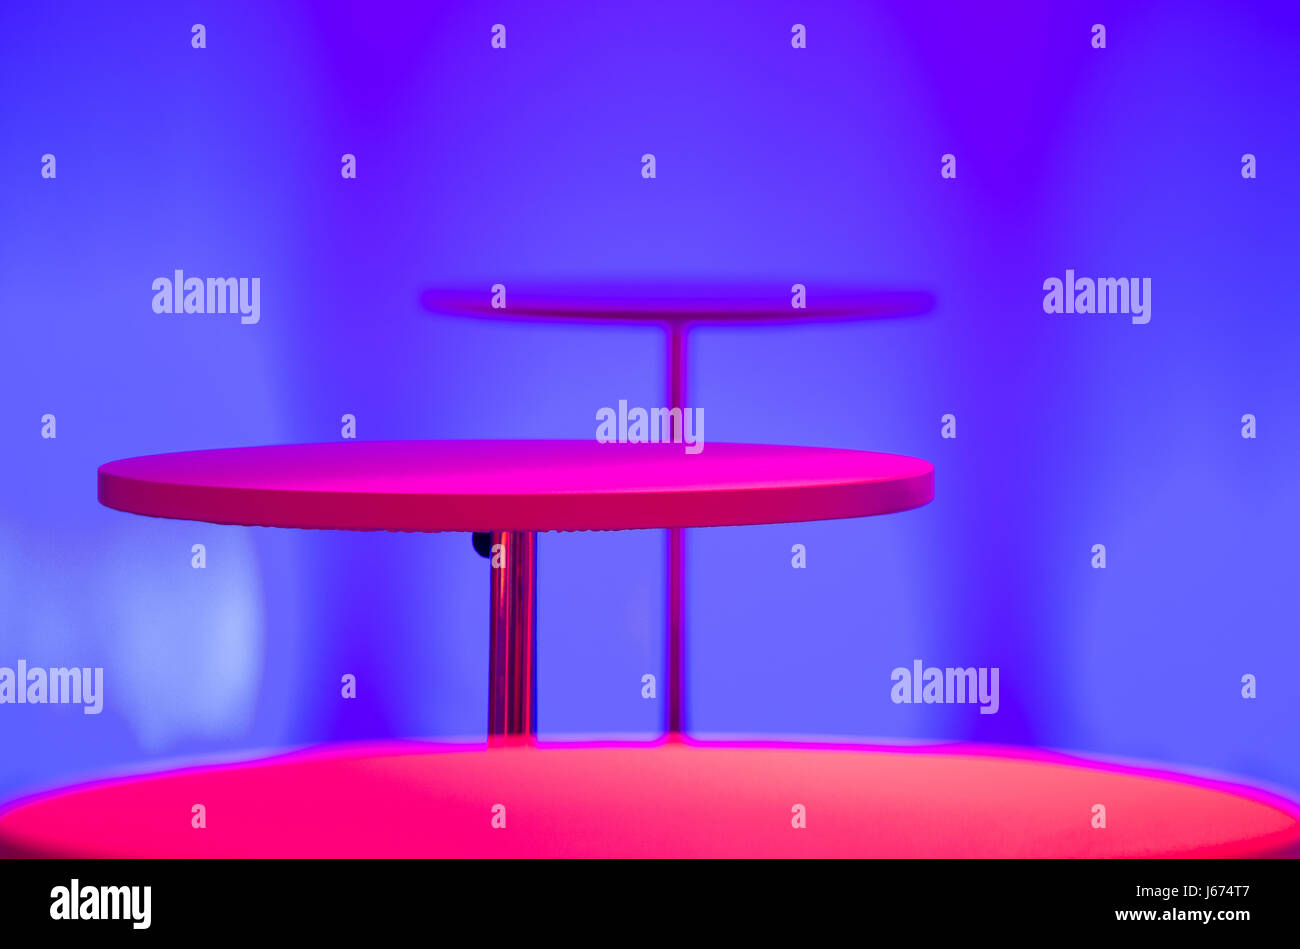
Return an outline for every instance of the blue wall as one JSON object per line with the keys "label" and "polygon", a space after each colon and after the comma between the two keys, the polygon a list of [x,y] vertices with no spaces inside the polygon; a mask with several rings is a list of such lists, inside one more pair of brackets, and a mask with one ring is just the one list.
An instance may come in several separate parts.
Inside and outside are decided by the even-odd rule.
{"label": "blue wall", "polygon": [[[95,466],[114,458],[161,451],[338,438],[341,414],[356,414],[361,438],[593,437],[595,409],[617,403],[662,404],[665,367],[657,329],[496,323],[433,317],[416,305],[424,285],[591,278],[860,282],[934,291],[939,306],[922,319],[809,327],[701,329],[694,334],[689,403],[707,409],[709,439],[842,446],[917,454],[936,464],[936,501],[921,510],[862,521],[696,531],[689,535],[689,715],[697,733],[973,740],[1040,745],[1231,772],[1300,792],[1300,638],[1296,633],[1300,366],[1297,9],[1291,4],[1035,4],[979,15],[946,3],[658,3],[281,4],[6,5],[0,15],[0,439],[0,664],[104,666],[104,714],[57,706],[0,706],[0,796],[166,760],[380,736],[482,737],[486,695],[486,570],[463,535],[350,534],[232,528],[129,517],[95,503]],[[544,535],[540,545],[540,721],[544,736],[655,736],[663,709],[639,696],[641,674],[664,672],[664,534]],[[174,271],[262,278],[262,322],[154,315],[150,282]],[[1001,711],[891,704],[889,671],[913,661],[1001,668]],[[1065,272],[1153,278],[1153,321],[1043,314],[1042,280]],[[342,673],[359,676],[359,698],[338,698]],[[491,24],[507,24],[507,50],[489,48]],[[808,546],[808,569],[790,569],[791,544]],[[1242,153],[1258,155],[1258,180],[1240,177]],[[342,153],[358,155],[358,179],[340,178]],[[208,569],[190,569],[191,544],[207,545]],[[793,22],[807,24],[808,49],[790,48]],[[942,414],[958,416],[958,439],[940,439]],[[940,179],[941,154],[957,155],[958,178]],[[1238,695],[1244,673],[1259,676],[1258,699]],[[640,178],[642,153],[656,153],[658,178]],[[1258,439],[1239,437],[1245,412],[1259,417]],[[207,26],[207,49],[190,48],[190,24]],[[1107,569],[1089,567],[1092,544],[1107,544]],[[1107,49],[1090,47],[1092,23],[1107,24]],[[58,438],[40,438],[42,414],[57,415]],[[39,176],[45,152],[57,157],[57,179]]]}

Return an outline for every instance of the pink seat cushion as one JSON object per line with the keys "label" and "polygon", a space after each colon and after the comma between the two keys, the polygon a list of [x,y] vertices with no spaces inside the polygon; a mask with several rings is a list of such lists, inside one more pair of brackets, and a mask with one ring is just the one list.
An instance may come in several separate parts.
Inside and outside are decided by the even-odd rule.
{"label": "pink seat cushion", "polygon": [[[1080,762],[1039,753],[997,754],[977,749],[888,751],[877,748],[735,747],[673,743],[656,746],[451,748],[418,744],[360,747],[297,754],[261,762],[186,770],[66,791],[13,807],[0,817],[0,852],[9,856],[140,857],[1061,857],[1264,856],[1294,852],[1300,833],[1295,806],[1246,789]],[[206,829],[191,827],[193,805],[206,807]],[[1096,804],[1106,807],[1106,828],[1092,827]],[[796,804],[802,806],[807,828],[795,829]],[[505,818],[504,829],[493,828],[494,811]]]}

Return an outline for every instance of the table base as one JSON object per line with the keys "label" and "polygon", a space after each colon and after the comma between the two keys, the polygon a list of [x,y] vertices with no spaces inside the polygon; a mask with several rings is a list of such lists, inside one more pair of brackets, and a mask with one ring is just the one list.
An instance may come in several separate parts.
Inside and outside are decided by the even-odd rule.
{"label": "table base", "polygon": [[527,531],[495,531],[490,533],[490,667],[488,731],[489,739],[498,742],[536,733],[536,546],[536,533]]}

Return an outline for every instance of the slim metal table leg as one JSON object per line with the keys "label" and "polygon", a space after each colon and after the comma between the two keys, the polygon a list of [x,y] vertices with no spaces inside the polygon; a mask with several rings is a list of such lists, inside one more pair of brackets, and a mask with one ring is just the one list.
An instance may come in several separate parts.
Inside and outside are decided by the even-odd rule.
{"label": "slim metal table leg", "polygon": [[[668,543],[668,595],[667,718],[666,729],[670,738],[685,734],[685,656],[684,652],[685,622],[685,535],[683,529],[670,529]],[[686,408],[687,338],[688,329],[684,324],[674,321],[669,326],[668,352],[667,357],[669,372],[668,386],[669,408],[681,408],[684,420]]]}
{"label": "slim metal table leg", "polygon": [[490,536],[490,667],[488,733],[490,742],[500,743],[536,734],[536,533],[529,531],[493,531]]}

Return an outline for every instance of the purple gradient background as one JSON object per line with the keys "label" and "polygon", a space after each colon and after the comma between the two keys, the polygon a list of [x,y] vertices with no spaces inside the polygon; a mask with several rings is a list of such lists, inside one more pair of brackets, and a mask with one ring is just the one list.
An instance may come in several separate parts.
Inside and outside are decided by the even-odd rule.
{"label": "purple gradient background", "polygon": [[[689,717],[696,734],[971,741],[1033,745],[1227,772],[1300,793],[1298,498],[1300,124],[1296,5],[1043,3],[980,13],[945,3],[471,3],[64,5],[0,11],[0,354],[0,664],[105,666],[106,710],[99,717],[61,706],[0,706],[0,797],[149,764],[327,741],[395,737],[482,738],[486,705],[486,571],[464,535],[357,534],[240,529],[130,517],[96,505],[93,472],[102,461],[149,452],[337,438],[342,413],[357,414],[360,438],[591,437],[598,406],[661,404],[666,369],[658,330],[434,318],[417,306],[425,285],[566,278],[881,284],[934,291],[939,306],[923,319],[798,327],[701,329],[693,333],[689,404],[706,408],[706,438],[850,447],[915,454],[936,464],[936,501],[919,511],[861,521],[692,532],[689,536]],[[663,709],[638,695],[642,673],[664,674],[664,533],[545,535],[540,542],[540,724],[543,737],[655,737]],[[150,281],[178,267],[193,275],[262,277],[262,323],[152,314]],[[1153,278],[1153,321],[1044,315],[1041,281],[1065,271]],[[891,704],[889,671],[918,657],[930,664],[1000,666],[1002,710]],[[337,696],[342,673],[360,677],[356,701]],[[1241,153],[1258,155],[1259,180],[1240,178]],[[938,438],[943,413],[958,415],[959,439]],[[1238,437],[1244,412],[1259,416],[1259,439]],[[789,48],[793,22],[808,25],[809,49]],[[189,568],[191,544],[207,544],[208,570]],[[959,178],[939,179],[942,153],[957,154]],[[340,179],[342,153],[358,155],[358,180]],[[1108,49],[1089,47],[1091,23],[1107,24]],[[1259,699],[1241,700],[1239,678],[1258,675]],[[794,542],[808,545],[808,570],[789,568]],[[44,412],[58,415],[58,439],[38,437]],[[207,25],[208,49],[190,49],[189,26]],[[658,179],[639,177],[642,153],[658,156]],[[1088,567],[1096,542],[1108,545],[1108,570]],[[42,153],[57,155],[57,180],[39,177]],[[508,25],[508,50],[488,46],[496,22]]]}

